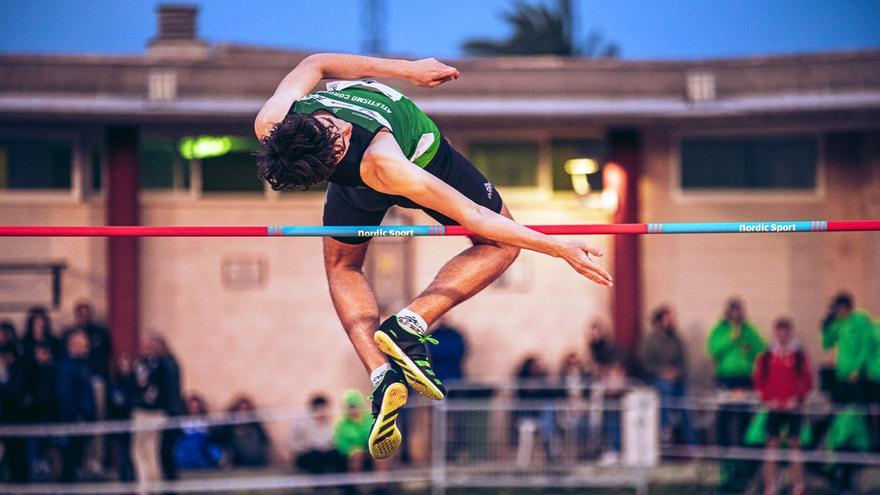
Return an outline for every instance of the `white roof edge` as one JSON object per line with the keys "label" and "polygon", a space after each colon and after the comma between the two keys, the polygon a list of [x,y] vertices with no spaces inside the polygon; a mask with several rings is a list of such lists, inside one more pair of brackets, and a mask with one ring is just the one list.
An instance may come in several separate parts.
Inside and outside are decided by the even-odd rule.
{"label": "white roof edge", "polygon": [[[501,98],[493,97],[416,98],[415,102],[430,115],[439,117],[548,116],[591,117],[662,117],[669,118],[734,116],[740,114],[797,111],[824,111],[880,108],[880,90],[842,93],[791,94],[737,97],[692,103],[681,99],[635,98],[608,99],[553,97],[536,98],[518,97]],[[237,117],[255,115],[263,102],[257,99],[235,98],[224,99],[210,98],[182,98],[160,102],[153,102],[143,98],[81,95],[36,95],[0,94],[0,113],[48,113],[98,116],[103,115],[173,116],[206,115]]]}

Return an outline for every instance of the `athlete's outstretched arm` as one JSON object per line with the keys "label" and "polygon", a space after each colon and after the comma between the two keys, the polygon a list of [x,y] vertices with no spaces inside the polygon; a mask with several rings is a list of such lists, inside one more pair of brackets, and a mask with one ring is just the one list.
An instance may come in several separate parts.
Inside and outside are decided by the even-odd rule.
{"label": "athlete's outstretched arm", "polygon": [[293,102],[310,93],[323,78],[347,79],[374,78],[392,78],[406,80],[423,87],[434,87],[459,77],[459,71],[432,58],[412,61],[355,55],[328,53],[321,53],[308,56],[283,78],[272,97],[264,104],[255,121],[255,133],[261,138],[270,131],[273,125],[283,119]]}
{"label": "athlete's outstretched arm", "polygon": [[362,163],[361,176],[368,186],[380,192],[404,196],[422,206],[439,212],[479,235],[492,240],[562,258],[578,272],[598,284],[612,286],[612,278],[606,270],[589,258],[589,254],[603,256],[599,250],[580,240],[565,240],[539,233],[473,202],[452,187],[410,162],[405,156],[391,134],[385,131],[378,133],[366,152]]}

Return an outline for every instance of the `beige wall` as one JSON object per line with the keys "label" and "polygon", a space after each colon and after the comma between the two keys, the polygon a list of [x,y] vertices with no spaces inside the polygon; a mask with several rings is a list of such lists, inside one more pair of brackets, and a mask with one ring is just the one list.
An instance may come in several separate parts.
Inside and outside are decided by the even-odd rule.
{"label": "beige wall", "polygon": [[[735,295],[743,298],[749,316],[768,338],[773,319],[782,315],[792,315],[800,338],[816,362],[829,357],[821,352],[818,326],[833,294],[842,289],[852,290],[858,305],[876,315],[880,314],[880,257],[880,233],[837,233],[816,235],[753,235],[645,236],[641,237],[644,286],[643,321],[647,321],[651,310],[659,304],[669,303],[677,310],[680,328],[688,342],[692,378],[699,384],[711,384],[710,365],[704,351],[708,330],[719,317],[728,298]],[[760,198],[697,199],[681,194],[674,185],[677,142],[681,134],[701,134],[699,130],[672,131],[653,128],[645,133],[645,171],[642,183],[642,219],[647,222],[767,220],[850,219],[877,218],[880,214],[877,198],[880,193],[880,156],[878,152],[879,134],[869,134],[862,149],[863,162],[854,166],[835,162],[835,157],[824,154],[822,193],[813,198],[790,198],[765,196]]]}

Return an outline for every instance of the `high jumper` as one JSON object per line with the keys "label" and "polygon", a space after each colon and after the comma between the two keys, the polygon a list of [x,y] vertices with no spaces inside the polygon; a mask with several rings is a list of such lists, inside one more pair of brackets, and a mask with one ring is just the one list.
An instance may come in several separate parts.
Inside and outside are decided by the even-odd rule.
{"label": "high jumper", "polygon": [[[443,225],[460,225],[471,232],[472,245],[444,265],[429,286],[398,312],[380,324],[377,300],[362,271],[370,237],[324,237],[323,253],[330,294],[340,321],[371,378],[374,421],[369,440],[370,454],[377,458],[389,457],[401,444],[401,434],[395,422],[408,397],[407,386],[431,399],[442,400],[446,390],[433,372],[426,343],[435,342],[427,333],[430,325],[452,308],[484,289],[511,265],[522,248],[561,258],[580,274],[599,285],[612,286],[612,276],[589,257],[603,254],[582,240],[563,239],[541,233],[516,223],[492,183],[445,139],[435,123],[401,92],[371,78],[401,79],[430,89],[460,77],[460,71],[434,59],[412,61],[339,54],[317,54],[306,57],[283,79],[255,118],[255,132],[262,145],[257,158],[258,175],[276,190],[305,189],[325,181],[329,182],[323,214],[324,226],[378,226],[391,205],[421,209]],[[322,79],[341,79],[328,84],[326,91],[312,92]]]}

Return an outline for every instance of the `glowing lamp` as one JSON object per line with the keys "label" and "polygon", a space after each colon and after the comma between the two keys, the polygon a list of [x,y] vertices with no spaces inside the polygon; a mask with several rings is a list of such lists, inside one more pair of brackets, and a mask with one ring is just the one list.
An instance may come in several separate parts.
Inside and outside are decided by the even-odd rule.
{"label": "glowing lamp", "polygon": [[564,171],[571,176],[572,186],[577,195],[584,196],[590,193],[590,187],[587,175],[598,172],[599,168],[598,164],[594,159],[588,158],[577,158],[575,159],[567,160],[564,165]]}

